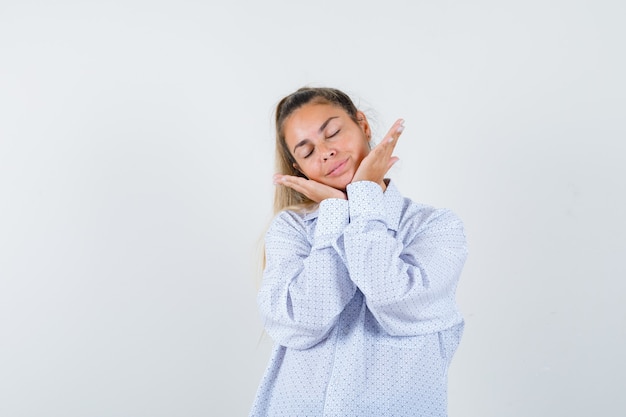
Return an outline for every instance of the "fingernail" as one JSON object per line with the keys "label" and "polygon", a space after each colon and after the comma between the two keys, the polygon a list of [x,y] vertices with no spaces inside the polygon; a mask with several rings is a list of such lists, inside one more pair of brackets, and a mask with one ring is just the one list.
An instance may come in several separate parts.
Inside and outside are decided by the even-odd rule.
{"label": "fingernail", "polygon": [[395,130],[399,133],[401,133],[404,129],[404,125],[401,125]]}

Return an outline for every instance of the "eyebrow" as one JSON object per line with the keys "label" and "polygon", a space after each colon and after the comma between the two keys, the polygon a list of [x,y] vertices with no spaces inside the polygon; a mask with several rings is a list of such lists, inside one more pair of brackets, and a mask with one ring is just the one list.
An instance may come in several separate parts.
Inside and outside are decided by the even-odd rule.
{"label": "eyebrow", "polygon": [[[339,118],[339,116],[333,116],[329,118],[323,123],[322,124],[318,130],[318,133],[322,133],[332,119]],[[310,142],[310,139],[303,139],[294,146],[293,152],[295,153],[296,149],[301,146],[305,145],[306,143]]]}

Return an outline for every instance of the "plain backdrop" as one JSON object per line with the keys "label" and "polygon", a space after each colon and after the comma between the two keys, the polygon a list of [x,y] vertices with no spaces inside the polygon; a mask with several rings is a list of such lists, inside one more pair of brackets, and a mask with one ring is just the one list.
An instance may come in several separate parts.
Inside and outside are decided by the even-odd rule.
{"label": "plain backdrop", "polygon": [[407,120],[396,154],[402,159],[389,173],[406,196],[423,203],[454,209],[465,221],[470,251],[457,294],[467,329],[450,371],[449,408],[451,417],[626,416],[625,210],[626,6],[622,1],[316,1],[64,1],[0,0],[0,415],[9,417],[158,416],[246,416],[267,361],[272,342],[263,334],[254,299],[259,278],[260,240],[272,214],[273,108],[281,97],[304,85],[341,87],[369,116],[378,139],[399,116]]}

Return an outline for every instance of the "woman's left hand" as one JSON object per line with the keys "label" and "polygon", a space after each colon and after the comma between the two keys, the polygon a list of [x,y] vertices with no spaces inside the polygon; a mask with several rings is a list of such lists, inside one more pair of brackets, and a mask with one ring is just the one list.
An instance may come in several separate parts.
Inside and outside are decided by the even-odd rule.
{"label": "woman's left hand", "polygon": [[384,191],[386,187],[384,181],[384,177],[393,164],[400,159],[392,154],[398,139],[404,128],[404,119],[398,119],[391,128],[380,143],[372,149],[368,155],[363,159],[351,182],[362,181],[371,181],[380,184]]}

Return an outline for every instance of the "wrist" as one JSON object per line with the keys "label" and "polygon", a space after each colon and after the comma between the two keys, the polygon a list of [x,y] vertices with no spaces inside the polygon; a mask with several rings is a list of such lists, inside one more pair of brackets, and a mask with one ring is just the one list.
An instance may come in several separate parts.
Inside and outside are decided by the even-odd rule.
{"label": "wrist", "polygon": [[383,192],[386,190],[389,179],[384,179],[379,181],[368,179],[360,178],[362,179],[353,179],[353,181],[348,185],[363,182],[363,183],[367,182],[376,184],[380,186]]}

